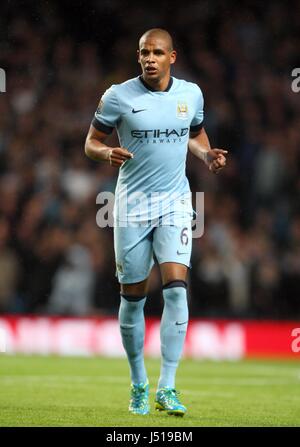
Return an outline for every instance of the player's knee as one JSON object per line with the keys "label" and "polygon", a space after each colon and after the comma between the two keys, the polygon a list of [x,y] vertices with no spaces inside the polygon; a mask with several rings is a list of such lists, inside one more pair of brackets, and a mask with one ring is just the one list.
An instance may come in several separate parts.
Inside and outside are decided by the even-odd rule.
{"label": "player's knee", "polygon": [[187,289],[187,285],[186,281],[179,279],[175,279],[165,283],[163,286],[163,290],[172,289],[180,287],[186,289]]}
{"label": "player's knee", "polygon": [[[131,296],[121,295],[121,298],[119,310],[119,321],[121,325],[121,329],[128,330],[132,329],[141,322],[144,318],[144,306],[146,301],[145,297]],[[131,327],[127,327],[128,324]]]}
{"label": "player's knee", "polygon": [[163,286],[163,296],[165,303],[173,308],[177,311],[179,311],[187,306],[187,296],[186,289],[187,285],[185,281],[181,280],[173,280]]}
{"label": "player's knee", "polygon": [[127,294],[121,293],[121,297],[125,299],[128,302],[137,302],[142,300],[146,298],[145,295],[141,295]]}

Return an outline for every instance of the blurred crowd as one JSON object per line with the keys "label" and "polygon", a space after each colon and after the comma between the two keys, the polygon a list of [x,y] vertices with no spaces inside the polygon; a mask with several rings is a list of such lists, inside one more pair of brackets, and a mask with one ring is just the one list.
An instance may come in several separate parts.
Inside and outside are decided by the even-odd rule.
{"label": "blurred crowd", "polygon": [[[2,9],[0,20],[0,65],[7,73],[7,92],[0,95],[0,312],[75,315],[116,315],[119,302],[119,288],[115,275],[112,228],[99,229],[96,224],[97,205],[95,196],[102,191],[114,191],[117,171],[106,163],[94,163],[84,155],[84,141],[95,110],[102,94],[111,84],[121,82],[140,73],[136,58],[137,40],[145,30],[154,27],[167,28],[174,37],[179,56],[172,75],[197,83],[203,91],[205,102],[205,127],[213,147],[229,149],[228,166],[218,175],[213,175],[202,162],[188,155],[187,171],[192,191],[205,191],[205,229],[203,237],[194,240],[192,268],[189,274],[190,316],[256,318],[300,318],[300,95],[291,90],[291,70],[299,65],[299,32],[300,2],[268,2],[186,1],[184,5],[176,1],[144,6],[136,1],[125,3],[120,0],[102,1],[90,0],[70,5],[66,2],[8,2]],[[162,308],[161,285],[158,267],[153,268],[147,313],[159,314]],[[116,135],[112,134],[110,144],[117,144]]]}

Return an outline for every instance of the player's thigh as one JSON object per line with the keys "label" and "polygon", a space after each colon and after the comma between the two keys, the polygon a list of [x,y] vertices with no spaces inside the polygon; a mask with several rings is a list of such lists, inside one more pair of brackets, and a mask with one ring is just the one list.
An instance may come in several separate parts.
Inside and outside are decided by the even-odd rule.
{"label": "player's thigh", "polygon": [[[184,279],[182,276],[186,275],[187,269],[190,265],[191,252],[192,248],[192,231],[190,222],[179,226],[174,225],[157,227],[154,231],[153,238],[153,249],[159,264],[161,267],[162,279],[172,276],[170,280],[177,279]],[[181,276],[177,278],[173,278],[173,275],[177,275],[177,274]]]}
{"label": "player's thigh", "polygon": [[160,269],[162,281],[162,284],[165,285],[173,281],[180,280],[186,281],[188,268],[186,265],[172,262],[167,262],[160,264]]}
{"label": "player's thigh", "polygon": [[138,283],[128,284],[122,284],[121,282],[120,286],[121,294],[125,295],[141,297],[141,296],[145,296],[148,294],[149,282],[149,277],[144,280]]}
{"label": "player's thigh", "polygon": [[[148,227],[137,226],[139,227],[126,226],[128,227],[114,226],[114,246],[116,266],[116,273],[120,284],[127,284],[132,285],[144,282],[149,277],[153,263],[152,233],[153,229]],[[143,285],[134,287],[137,289],[143,289]]]}

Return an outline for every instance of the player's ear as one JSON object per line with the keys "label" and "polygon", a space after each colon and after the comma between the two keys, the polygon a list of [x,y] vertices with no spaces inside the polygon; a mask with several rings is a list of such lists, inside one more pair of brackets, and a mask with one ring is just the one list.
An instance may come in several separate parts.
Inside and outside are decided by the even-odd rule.
{"label": "player's ear", "polygon": [[177,56],[177,52],[174,50],[172,50],[170,54],[170,64],[174,64],[176,61]]}
{"label": "player's ear", "polygon": [[140,52],[141,51],[137,50],[137,55],[138,63],[140,63]]}

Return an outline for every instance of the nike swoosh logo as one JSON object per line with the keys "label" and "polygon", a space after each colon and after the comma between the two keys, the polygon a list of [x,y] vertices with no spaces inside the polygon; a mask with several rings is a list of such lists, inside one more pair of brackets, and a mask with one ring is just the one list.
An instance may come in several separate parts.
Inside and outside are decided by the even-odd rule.
{"label": "nike swoosh logo", "polygon": [[177,320],[175,324],[178,325],[182,325],[188,323],[188,321],[184,322],[179,322]]}
{"label": "nike swoosh logo", "polygon": [[139,113],[140,112],[148,110],[146,109],[142,109],[136,110],[132,109],[132,113]]}
{"label": "nike swoosh logo", "polygon": [[179,252],[177,249],[177,254],[180,255],[187,254],[187,252]]}

